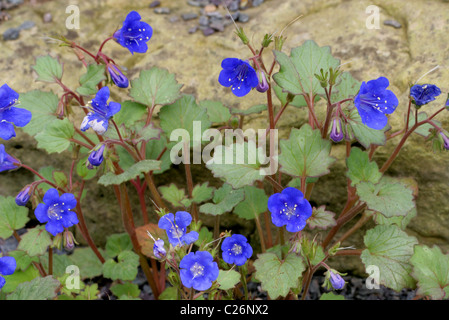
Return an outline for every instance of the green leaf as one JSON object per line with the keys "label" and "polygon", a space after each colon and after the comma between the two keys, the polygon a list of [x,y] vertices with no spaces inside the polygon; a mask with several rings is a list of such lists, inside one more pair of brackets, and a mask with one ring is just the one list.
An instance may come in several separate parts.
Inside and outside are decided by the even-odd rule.
{"label": "green leaf", "polygon": [[[435,131],[435,127],[428,123],[424,123],[426,124],[420,125],[416,130],[415,128],[414,133],[416,133],[424,137],[428,137],[433,129]],[[410,112],[409,119],[409,125],[408,127],[409,129],[415,125],[415,116],[414,112]],[[425,112],[421,112],[419,113],[418,114],[418,122],[422,122],[428,118],[428,116]],[[435,123],[437,126],[441,126],[441,122],[433,119],[431,121]]]}
{"label": "green leaf", "polygon": [[138,121],[142,119],[142,118],[147,112],[147,106],[143,104],[132,101],[125,101],[121,103],[122,107],[118,113],[114,115],[114,120],[119,126],[123,124],[127,127],[129,127]]}
{"label": "green leaf", "polygon": [[124,251],[119,254],[117,258],[118,262],[117,262],[112,259],[106,261],[103,266],[103,273],[104,277],[114,280],[127,280],[131,281],[135,279],[137,275],[138,271],[139,261],[139,256],[135,253],[131,251]]}
{"label": "green leaf", "polygon": [[376,162],[371,162],[367,153],[358,148],[354,147],[351,150],[350,155],[347,159],[346,162],[348,169],[347,173],[347,177],[351,180],[351,185],[354,186],[360,182],[371,182],[375,184],[378,183],[382,175],[379,170]]}
{"label": "green leaf", "polygon": [[187,198],[185,193],[185,189],[178,189],[176,185],[173,183],[168,186],[162,186],[158,188],[163,198],[175,207],[184,207],[183,201],[187,200]]}
{"label": "green leaf", "polygon": [[366,148],[369,148],[371,144],[376,145],[385,145],[386,142],[385,131],[390,129],[388,124],[384,130],[378,130],[372,129],[367,126],[363,124],[360,116],[356,108],[350,110],[346,116],[349,119],[348,124],[346,127],[346,132],[351,131],[358,142]]}
{"label": "green leaf", "polygon": [[255,105],[250,107],[250,108],[243,110],[237,108],[233,108],[231,109],[231,113],[234,115],[241,115],[245,116],[252,115],[260,113],[264,111],[268,108],[266,104],[258,104],[260,105]]}
{"label": "green leaf", "polygon": [[293,128],[288,139],[280,141],[280,148],[281,152],[279,156],[280,171],[289,175],[299,177],[316,177],[328,174],[330,165],[336,160],[330,156],[331,145],[330,141],[322,139],[320,132],[318,129],[313,130],[310,125],[305,124],[299,129]]}
{"label": "green leaf", "polygon": [[357,80],[348,72],[344,72],[338,77],[337,84],[333,87],[332,102],[333,103],[347,99],[356,95],[360,89],[361,83]]}
{"label": "green leaf", "polygon": [[122,183],[133,179],[140,175],[140,174],[150,172],[148,171],[156,170],[160,169],[160,161],[152,160],[143,160],[136,163],[127,169],[123,173],[116,175],[111,172],[109,172],[99,178],[98,183],[105,186],[114,185],[118,185]]}
{"label": "green leaf", "polygon": [[222,104],[221,102],[217,101],[216,101],[207,100],[199,102],[200,106],[205,108],[207,111],[208,116],[210,121],[214,123],[226,123],[231,118],[231,114],[230,109]]}
{"label": "green leaf", "polygon": [[400,229],[405,230],[410,221],[417,215],[417,210],[418,209],[414,208],[407,212],[405,216],[395,216],[387,218],[383,214],[376,212],[374,214],[374,220],[377,224],[388,225],[393,225],[391,224],[398,226]]}
{"label": "green leaf", "polygon": [[30,257],[25,251],[15,250],[14,251],[10,251],[8,252],[8,256],[14,257],[16,261],[17,266],[16,270],[20,270],[25,271],[32,263],[33,262],[39,262],[39,258],[37,257]]}
{"label": "green leaf", "polygon": [[228,290],[234,288],[240,281],[240,277],[241,279],[240,273],[236,271],[231,269],[232,270],[219,270],[219,274],[217,280],[216,280],[219,285],[219,289],[224,290]]}
{"label": "green leaf", "polygon": [[183,85],[178,84],[174,74],[170,74],[167,70],[154,67],[149,70],[142,70],[138,78],[131,81],[131,86],[130,95],[134,100],[147,106],[160,105],[165,105],[170,104],[180,98],[180,89]]}
{"label": "green leaf", "polygon": [[66,150],[71,145],[70,139],[74,136],[75,130],[72,123],[70,122],[68,118],[62,120],[54,121],[47,126],[43,132],[37,134],[35,138],[38,143],[37,147],[43,149],[50,153],[60,153]]}
{"label": "green leaf", "polygon": [[413,279],[410,275],[412,268],[409,261],[413,253],[413,248],[418,242],[416,238],[408,235],[397,227],[393,225],[388,226],[378,225],[375,228],[368,230],[364,238],[364,242],[367,248],[361,253],[361,259],[367,269],[372,265],[379,270],[379,283],[398,291],[404,288],[413,288],[415,284]]}
{"label": "green leaf", "polygon": [[[73,253],[68,257],[72,262],[72,264],[77,266],[80,271],[80,275],[81,279],[85,279],[89,278],[90,279],[101,275],[103,271],[103,266],[101,262],[95,254],[90,248],[86,247],[87,248],[76,248]],[[106,258],[103,251],[100,250],[101,254]]]}
{"label": "green leaf", "polygon": [[215,189],[212,187],[208,187],[209,182],[204,182],[206,183],[196,185],[192,191],[192,201],[196,203],[199,203],[204,202],[211,199],[213,195]]}
{"label": "green leaf", "polygon": [[420,295],[429,296],[433,299],[449,299],[449,254],[444,255],[438,246],[434,246],[430,248],[424,245],[419,245],[414,248],[414,252],[410,261],[413,267],[412,275],[417,281],[418,290],[416,294]]}
{"label": "green leaf", "polygon": [[102,81],[106,79],[105,70],[105,65],[101,64],[90,64],[87,68],[87,72],[80,77],[80,82],[81,86],[75,90],[80,94],[84,96],[94,95],[97,93],[98,89],[97,85]]}
{"label": "green leaf", "polygon": [[32,229],[29,229],[28,232],[23,235],[21,240],[18,246],[18,250],[22,250],[26,252],[30,257],[43,255],[47,250],[47,249],[52,243],[49,233],[45,230],[45,226],[37,226]]}
{"label": "green leaf", "polygon": [[56,113],[58,106],[59,100],[58,96],[51,92],[44,92],[39,90],[36,90],[21,94],[19,98],[20,103],[19,107],[29,110],[32,114],[32,117],[30,121],[22,130],[32,136],[33,136],[41,132],[54,121],[58,120]]}
{"label": "green leaf", "polygon": [[239,203],[244,199],[244,190],[240,189],[234,190],[229,184],[225,184],[219,189],[214,192],[213,203],[208,203],[204,204],[199,208],[200,212],[209,214],[214,215],[220,215],[224,213],[229,212]]}
{"label": "green leaf", "polygon": [[302,258],[294,254],[288,254],[284,260],[280,260],[276,254],[272,253],[258,254],[258,259],[253,263],[256,270],[255,278],[260,281],[261,281],[262,289],[266,291],[271,299],[276,299],[279,297],[284,297],[288,295],[290,288],[294,288],[299,286],[300,277],[305,269]]}
{"label": "green leaf", "polygon": [[23,271],[19,270],[21,269],[16,269],[14,273],[11,275],[7,275],[9,276],[2,275],[6,281],[5,286],[1,289],[0,293],[10,293],[14,291],[17,287],[19,284],[27,282],[32,280],[40,276],[39,271],[32,265],[31,264],[28,268]]}
{"label": "green leaf", "polygon": [[415,207],[413,192],[410,188],[408,188],[402,183],[391,178],[389,179],[384,177],[376,184],[369,182],[360,182],[356,187],[356,191],[361,201],[366,202],[368,209],[380,212],[386,217],[401,216],[405,216],[409,211]]}
{"label": "green leaf", "polygon": [[106,251],[108,256],[112,258],[118,256],[121,252],[125,251],[132,250],[133,246],[130,237],[127,233],[123,233],[119,234],[115,234],[108,236],[106,244]]}
{"label": "green leaf", "polygon": [[125,296],[135,298],[139,297],[140,293],[140,289],[139,289],[137,284],[127,282],[127,283],[120,284],[116,284],[112,285],[110,289],[112,292],[116,297],[120,297]]}
{"label": "green leaf", "polygon": [[[196,143],[201,143],[202,135],[205,130],[209,128],[211,124],[209,120],[206,108],[199,106],[192,95],[184,95],[184,96],[171,105],[163,106],[159,112],[160,124],[161,127],[168,137],[176,130],[178,131],[182,129],[189,133],[190,145]],[[194,121],[196,121],[201,127],[194,129]]]}
{"label": "green leaf", "polygon": [[267,168],[261,165],[268,162],[263,149],[262,146],[257,147],[255,142],[251,140],[250,141],[241,143],[234,143],[229,146],[219,145],[215,147],[215,150],[212,158],[206,162],[206,167],[213,172],[214,177],[222,178],[224,181],[230,184],[235,188],[240,188],[246,185],[251,185],[256,181],[262,181],[267,174]]}
{"label": "green leaf", "polygon": [[[66,275],[67,267],[73,264],[67,254],[60,254],[54,253],[53,256],[53,276],[60,277]],[[40,258],[40,262],[46,271],[47,269],[48,271],[48,252],[45,253],[45,254],[39,257]]]}
{"label": "green leaf", "polygon": [[14,231],[23,228],[29,220],[28,215],[28,209],[22,206],[18,206],[15,202],[15,197],[6,197],[0,196],[0,238],[6,239],[13,235]]}
{"label": "green leaf", "polygon": [[[282,88],[274,83],[273,88],[273,89],[282,106],[286,105],[288,94],[288,92],[284,92]],[[307,106],[307,104],[303,95],[295,95],[293,99],[289,104],[290,105],[295,107],[300,108]],[[320,96],[317,95],[315,98],[314,103],[318,102],[320,100]]]}
{"label": "green leaf", "polygon": [[60,282],[51,276],[49,276],[42,278],[40,277],[36,278],[29,282],[22,283],[18,285],[15,291],[7,296],[7,300],[49,300],[55,298],[57,294],[57,291],[60,285]]}
{"label": "green leaf", "polygon": [[300,46],[292,49],[290,57],[283,53],[278,51],[274,51],[276,60],[280,66],[280,71],[272,76],[277,84],[286,91],[296,95],[303,93],[308,94],[325,94],[324,90],[321,86],[319,81],[314,74],[319,74],[321,69],[326,72],[331,67],[335,69],[339,66],[340,61],[331,55],[330,47],[319,47],[313,40],[307,40]]}
{"label": "green leaf", "polygon": [[43,56],[36,58],[36,65],[32,66],[38,75],[36,81],[51,82],[55,82],[55,80],[61,80],[63,72],[62,64],[57,60],[59,59],[54,58],[49,55]]}
{"label": "green leaf", "polygon": [[317,208],[313,208],[312,216],[308,219],[307,223],[310,229],[318,228],[324,230],[331,227],[336,226],[335,213],[328,211],[325,210],[325,206],[324,205]]}
{"label": "green leaf", "polygon": [[234,212],[235,213],[242,218],[249,220],[257,218],[260,214],[264,212],[268,209],[267,204],[268,200],[268,196],[266,195],[264,190],[253,186],[246,186],[242,189],[244,189],[245,197],[245,201],[241,202],[235,207]]}
{"label": "green leaf", "polygon": [[97,173],[98,169],[98,167],[94,167],[93,169],[88,169],[86,163],[87,160],[88,162],[88,156],[86,156],[82,158],[77,162],[76,169],[77,174],[84,180],[89,180],[95,177]]}
{"label": "green leaf", "polygon": [[320,298],[320,300],[345,300],[344,296],[342,295],[338,295],[332,292],[327,292],[329,293],[323,293]]}
{"label": "green leaf", "polygon": [[166,287],[164,291],[160,294],[159,299],[160,300],[178,300],[178,289],[170,286],[171,287]]}

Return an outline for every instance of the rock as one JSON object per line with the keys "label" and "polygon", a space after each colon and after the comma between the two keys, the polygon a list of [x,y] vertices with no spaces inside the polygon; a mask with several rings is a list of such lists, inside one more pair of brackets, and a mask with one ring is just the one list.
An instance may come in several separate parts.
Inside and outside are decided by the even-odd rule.
{"label": "rock", "polygon": [[157,0],[152,2],[151,2],[149,6],[149,8],[154,8],[160,6],[161,2]]}
{"label": "rock", "polygon": [[173,23],[179,21],[179,17],[177,16],[173,16],[171,17],[170,17],[169,21]]}
{"label": "rock", "polygon": [[208,26],[209,24],[209,18],[206,16],[202,15],[201,17],[200,15],[199,21],[199,25],[204,26]]}
{"label": "rock", "polygon": [[195,26],[191,28],[188,30],[188,33],[193,34],[191,33],[195,33],[198,29],[198,26]]}
{"label": "rock", "polygon": [[234,1],[230,3],[228,7],[229,11],[233,12],[239,10],[239,2],[238,0],[234,0]]}
{"label": "rock", "polygon": [[206,13],[213,12],[217,10],[217,7],[214,5],[206,5],[204,8],[204,12]]}
{"label": "rock", "polygon": [[20,31],[21,30],[25,30],[33,28],[36,25],[35,22],[31,21],[26,21],[19,26]]}
{"label": "rock", "polygon": [[241,0],[240,3],[239,8],[242,10],[247,9],[249,5],[249,1],[247,0]]}
{"label": "rock", "polygon": [[213,29],[221,32],[225,31],[224,30],[224,25],[223,21],[219,20],[217,20],[212,22],[211,23],[209,26]]}
{"label": "rock", "polygon": [[44,23],[48,23],[52,22],[52,14],[49,12],[48,12],[44,14],[43,17],[43,21]]}
{"label": "rock", "polygon": [[18,28],[8,28],[3,34],[3,40],[6,41],[15,40],[19,38],[20,33],[20,29]]}
{"label": "rock", "polygon": [[170,12],[171,12],[169,8],[165,7],[157,7],[159,8],[155,8],[154,11],[157,14],[170,14]]}
{"label": "rock", "polygon": [[198,16],[198,14],[196,13],[185,13],[181,15],[182,19],[186,21],[192,20],[197,18]]}
{"label": "rock", "polygon": [[250,18],[249,15],[242,13],[240,13],[238,17],[238,21],[244,23],[248,22]]}
{"label": "rock", "polygon": [[252,0],[252,6],[255,7],[259,6],[265,1],[263,0]]}
{"label": "rock", "polygon": [[213,28],[209,27],[208,27],[203,30],[203,34],[206,36],[209,36],[215,33],[215,30]]}
{"label": "rock", "polygon": [[398,29],[402,27],[402,26],[398,21],[394,20],[386,20],[382,23],[387,26],[391,26]]}

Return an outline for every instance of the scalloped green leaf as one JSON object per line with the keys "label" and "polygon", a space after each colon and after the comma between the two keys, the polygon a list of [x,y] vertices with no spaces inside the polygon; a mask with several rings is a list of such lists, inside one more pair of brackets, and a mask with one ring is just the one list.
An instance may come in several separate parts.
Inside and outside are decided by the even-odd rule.
{"label": "scalloped green leaf", "polygon": [[50,300],[56,297],[58,288],[61,285],[59,281],[50,276],[45,277],[39,277],[27,282],[22,283],[18,285],[15,291],[7,296],[7,300]]}
{"label": "scalloped green leaf", "polygon": [[117,262],[112,259],[107,260],[103,265],[103,273],[104,277],[114,280],[127,280],[131,281],[135,279],[137,275],[138,271],[139,261],[139,256],[135,253],[131,251],[124,251],[119,254],[117,258]]}
{"label": "scalloped green leaf", "polygon": [[347,112],[346,116],[348,119],[348,125],[346,125],[345,130],[347,132],[352,132],[356,140],[366,148],[369,148],[371,144],[380,146],[381,145],[385,145],[386,141],[385,131],[389,130],[391,126],[387,125],[383,130],[377,130],[370,128],[364,124],[363,125],[360,115],[355,107]]}
{"label": "scalloped green leaf", "polygon": [[49,233],[45,230],[45,226],[36,226],[23,235],[21,240],[18,246],[18,250],[22,250],[26,252],[30,257],[43,255],[47,250],[47,249],[52,243],[51,237],[50,237]]}
{"label": "scalloped green leaf", "polygon": [[207,203],[200,206],[199,210],[203,213],[210,214],[215,216],[220,215],[224,213],[229,212],[239,203],[244,199],[244,189],[233,189],[231,185],[225,183],[221,188],[217,189],[214,193],[213,199],[213,203]]}
{"label": "scalloped green leaf", "polygon": [[41,132],[53,122],[58,120],[56,113],[58,107],[59,97],[52,92],[46,92],[38,90],[34,90],[26,93],[21,93],[19,98],[20,104],[18,107],[26,109],[32,113],[32,117],[30,121],[22,130],[32,136],[33,136]]}
{"label": "scalloped green leaf", "polygon": [[368,153],[364,152],[360,148],[352,147],[350,154],[346,161],[347,167],[348,167],[347,176],[351,181],[352,187],[360,182],[371,182],[375,184],[378,183],[382,176],[382,173],[380,172],[376,162],[370,162]]}
{"label": "scalloped green leaf", "polygon": [[86,73],[80,77],[80,82],[81,86],[76,89],[78,93],[84,96],[95,95],[99,90],[97,86],[100,82],[106,79],[105,70],[105,65],[101,64],[92,64],[88,65]]}
{"label": "scalloped green leaf", "polygon": [[323,230],[327,229],[336,225],[335,214],[335,213],[330,211],[326,211],[326,209],[324,205],[317,208],[313,208],[312,216],[307,220],[307,224],[311,229],[318,228]]}
{"label": "scalloped green leaf", "polygon": [[160,169],[160,161],[154,160],[143,160],[136,163],[130,167],[126,169],[123,173],[117,175],[111,172],[109,172],[99,178],[98,183],[105,186],[114,185],[118,185],[122,183],[133,179],[143,173],[147,173],[147,172]]}
{"label": "scalloped green leaf", "polygon": [[112,258],[118,256],[121,252],[125,251],[132,250],[133,247],[130,236],[126,233],[121,233],[119,234],[113,234],[109,236],[108,237],[106,243],[106,252],[108,256]]}
{"label": "scalloped green leaf", "polygon": [[41,56],[36,58],[36,64],[32,67],[38,75],[36,81],[51,82],[56,82],[56,80],[61,80],[63,72],[63,67],[61,63],[57,59],[50,56],[49,54],[45,56]]}
{"label": "scalloped green leaf", "polygon": [[6,197],[0,196],[0,238],[6,239],[13,235],[14,231],[23,228],[29,220],[28,215],[28,209],[22,206],[18,206],[15,202],[15,197]]}
{"label": "scalloped green leaf", "polygon": [[69,120],[68,118],[64,118],[66,119],[51,122],[45,129],[43,132],[39,133],[35,136],[36,141],[38,142],[37,147],[46,150],[48,154],[55,153],[60,153],[64,151],[69,148],[71,143],[70,139],[74,137],[75,131],[73,124]]}
{"label": "scalloped green leaf", "polygon": [[241,277],[240,273],[236,271],[231,269],[232,270],[219,270],[219,274],[217,280],[216,280],[219,285],[219,289],[224,290],[228,290],[234,288],[240,281]]}
{"label": "scalloped green leaf", "polygon": [[245,196],[245,201],[241,202],[234,208],[234,212],[240,217],[249,220],[257,218],[260,214],[268,210],[267,204],[268,202],[268,197],[263,189],[258,188],[253,186],[246,186],[243,188]]}

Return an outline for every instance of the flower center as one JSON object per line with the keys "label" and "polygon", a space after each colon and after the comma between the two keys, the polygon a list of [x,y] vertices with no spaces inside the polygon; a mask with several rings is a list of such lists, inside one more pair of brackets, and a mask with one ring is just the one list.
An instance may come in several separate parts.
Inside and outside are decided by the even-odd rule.
{"label": "flower center", "polygon": [[297,203],[296,205],[295,203],[293,207],[289,206],[287,202],[284,203],[284,208],[281,210],[280,211],[281,216],[282,214],[286,216],[289,221],[293,216],[295,216],[299,217],[299,213],[296,211],[297,207]]}
{"label": "flower center", "polygon": [[64,213],[64,211],[61,207],[59,203],[58,203],[51,206],[49,207],[47,211],[47,213],[48,217],[52,220],[61,220],[62,218],[62,213]]}
{"label": "flower center", "polygon": [[170,230],[172,237],[177,239],[181,238],[184,234],[183,230],[177,226],[175,226],[177,225],[173,226]]}
{"label": "flower center", "polygon": [[234,244],[234,246],[230,249],[234,254],[235,255],[241,254],[242,252],[242,246],[238,245],[239,244]]}
{"label": "flower center", "polygon": [[194,278],[205,275],[204,274],[204,266],[203,266],[198,263],[196,261],[190,269],[191,273],[193,274],[193,278]]}
{"label": "flower center", "polygon": [[388,108],[389,107],[385,106],[387,104],[387,100],[383,100],[380,96],[376,96],[375,94],[370,94],[372,95],[365,95],[361,96],[361,99],[362,103],[366,104],[381,112],[382,113],[384,113]]}

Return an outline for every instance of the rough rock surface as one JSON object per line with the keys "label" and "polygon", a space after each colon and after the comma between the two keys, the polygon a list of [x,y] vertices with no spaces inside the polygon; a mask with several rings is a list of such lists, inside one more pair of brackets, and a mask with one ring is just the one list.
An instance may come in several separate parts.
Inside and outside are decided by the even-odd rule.
{"label": "rough rock surface", "polygon": [[[200,31],[189,35],[188,30],[197,25],[198,21],[169,20],[172,15],[181,16],[196,10],[185,1],[161,1],[161,6],[171,9],[169,15],[156,14],[146,1],[125,5],[120,0],[80,1],[80,30],[68,30],[65,26],[69,1],[50,1],[34,6],[24,5],[10,11],[11,19],[0,24],[0,34],[10,28],[18,27],[25,21],[33,21],[36,25],[28,30],[22,30],[18,39],[13,41],[0,41],[0,69],[3,81],[20,92],[36,89],[51,90],[60,93],[60,89],[56,86],[34,81],[36,75],[30,70],[36,56],[48,54],[62,57],[65,65],[64,82],[70,87],[77,88],[77,78],[72,76],[84,72],[79,61],[68,49],[46,43],[46,37],[61,34],[93,50],[119,27],[122,20],[130,10],[137,10],[155,31],[147,54],[130,55],[127,50],[112,42],[108,43],[104,50],[120,64],[127,68],[129,79],[136,78],[140,70],[155,66],[164,67],[177,75],[178,82],[183,83],[183,92],[193,94],[199,99],[220,99],[227,105],[243,109],[264,102],[264,96],[254,90],[244,99],[237,98],[217,83],[221,60],[227,57],[249,57],[250,53],[234,34],[231,27],[206,38]],[[283,32],[288,37],[285,47],[287,51],[311,38],[321,46],[331,46],[333,54],[342,61],[344,70],[350,71],[358,80],[365,81],[382,76],[390,78],[391,88],[400,99],[400,105],[391,119],[392,126],[399,129],[402,122],[401,112],[405,112],[409,85],[438,64],[443,67],[426,76],[422,81],[438,84],[444,94],[424,110],[435,110],[442,105],[449,90],[449,5],[448,1],[396,0],[345,1],[341,0],[267,0],[260,6],[244,11],[252,18],[242,26],[256,45],[260,42],[264,34],[280,30],[299,15],[304,16]],[[387,173],[393,176],[414,178],[419,183],[418,214],[411,222],[407,231],[422,243],[440,245],[446,253],[449,249],[449,171],[449,157],[447,153],[435,154],[420,136],[413,136]],[[118,209],[105,207],[103,203],[114,198],[111,192],[93,188],[86,202],[87,223],[93,235],[101,242],[106,234],[122,231]],[[332,174],[322,179],[315,189],[311,200],[336,212],[340,211],[345,201],[343,162],[339,161],[334,165]],[[26,134],[20,133],[16,139],[6,142],[7,149],[24,162],[37,167],[52,165],[62,169],[64,155],[47,155],[35,147],[35,143]],[[0,182],[0,195],[14,195],[31,179],[30,175],[21,171],[2,175]],[[278,124],[284,138],[291,126],[300,127],[305,120],[306,111],[290,108]],[[365,11],[369,5],[377,5],[380,9],[379,29],[368,29],[365,24],[370,14]],[[375,158],[381,165],[391,152],[395,139],[376,153]],[[246,125],[255,128],[266,128],[266,114],[252,118]],[[344,245],[361,246],[362,237],[359,233],[354,240],[348,240]],[[200,168],[193,168],[197,181],[207,180]],[[183,170],[175,168],[169,173],[183,179]],[[400,29],[384,24],[385,20],[400,22]],[[50,12],[53,18],[51,23],[44,23],[43,15]],[[444,113],[438,118],[445,126],[449,125]],[[334,155],[340,159],[343,150],[336,148]],[[271,54],[268,49],[264,59],[271,61]],[[115,89],[113,96],[118,100],[119,91]],[[348,258],[347,268],[351,266],[352,258]],[[121,91],[121,98],[126,98],[126,92]]]}

